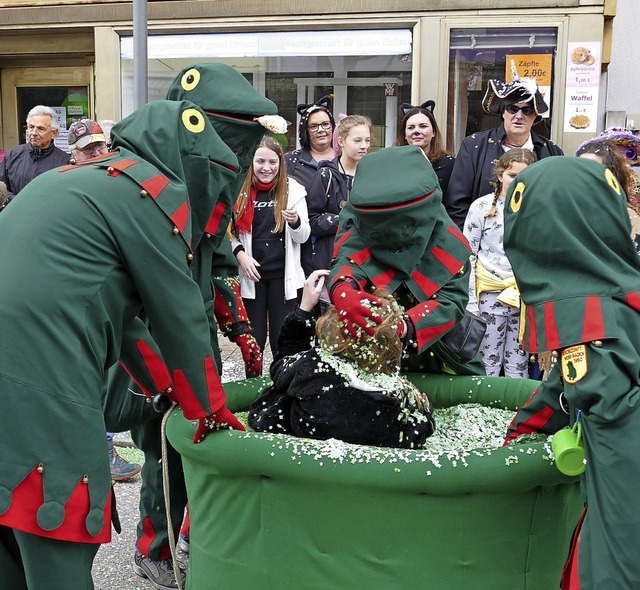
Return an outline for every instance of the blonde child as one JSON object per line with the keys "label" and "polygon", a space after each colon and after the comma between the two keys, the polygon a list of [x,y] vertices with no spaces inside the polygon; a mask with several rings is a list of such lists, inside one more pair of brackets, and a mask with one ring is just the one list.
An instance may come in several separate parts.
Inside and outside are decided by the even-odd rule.
{"label": "blonde child", "polygon": [[510,264],[505,254],[503,244],[503,216],[505,197],[509,187],[518,173],[536,160],[535,154],[528,149],[514,148],[504,154],[495,165],[493,183],[494,193],[479,198],[472,203],[466,218],[463,231],[472,248],[468,311],[481,317],[488,323],[481,347],[481,353],[488,376],[528,377],[528,358],[519,351],[520,305],[519,296]]}

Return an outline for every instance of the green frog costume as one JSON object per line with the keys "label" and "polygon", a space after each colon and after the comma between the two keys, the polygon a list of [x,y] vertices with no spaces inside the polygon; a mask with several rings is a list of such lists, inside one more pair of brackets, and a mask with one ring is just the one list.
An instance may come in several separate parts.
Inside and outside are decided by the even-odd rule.
{"label": "green frog costume", "polygon": [[[238,165],[236,157],[217,136],[202,110],[191,102],[155,101],[140,109],[112,129],[119,147],[116,152],[81,166],[71,166],[48,172],[35,179],[0,216],[0,272],[4,278],[0,290],[0,379],[1,415],[0,447],[5,449],[0,460],[0,529],[4,540],[9,529],[59,541],[94,544],[110,541],[112,501],[101,393],[106,372],[122,355],[123,332],[143,307],[153,329],[156,343],[139,343],[137,355],[161,354],[166,364],[165,381],[157,384],[181,404],[188,419],[200,420],[200,437],[206,432],[205,418],[242,428],[225,406],[225,397],[213,360],[207,316],[200,291],[190,274],[194,239],[202,217],[209,218],[216,200],[212,189],[235,175]],[[46,573],[54,580],[72,567],[61,561],[58,571]],[[0,541],[0,561],[5,562],[8,554]],[[62,587],[85,587],[80,582]]]}
{"label": "green frog costume", "polygon": [[550,402],[537,405],[539,411],[529,412],[516,430],[522,432],[553,427],[560,405],[556,398],[562,390],[572,417],[580,410],[586,461],[582,484],[587,509],[577,528],[563,576],[563,590],[626,590],[640,587],[640,561],[636,552],[640,541],[640,453],[640,262],[629,236],[630,226],[625,195],[614,175],[601,164],[582,158],[559,157],[542,160],[521,172],[513,182],[505,205],[505,248],[527,309],[525,348],[534,352],[556,350],[559,360],[528,406],[539,397]]}
{"label": "green frog costume", "polygon": [[[167,99],[176,101],[189,100],[203,109],[215,131],[238,159],[237,171],[210,188],[213,205],[207,217],[201,216],[194,240],[194,257],[190,270],[200,288],[210,322],[210,336],[218,373],[223,372],[217,338],[217,327],[240,347],[248,376],[261,373],[261,352],[254,338],[239,291],[237,263],[231,252],[230,242],[226,237],[232,206],[252,159],[255,148],[267,130],[264,125],[273,119],[278,110],[274,103],[260,94],[237,70],[220,63],[202,63],[183,68],[168,90]],[[162,417],[140,398],[128,394],[129,378],[133,377],[139,389],[150,398],[166,387],[166,371],[160,358],[150,353],[138,357],[131,355],[120,361],[127,373],[112,371],[105,401],[107,426],[115,431],[130,430],[135,444],[145,452],[138,531],[136,546],[143,555],[154,560],[169,559],[170,553],[166,514],[164,507],[161,466],[161,442],[160,425]],[[169,447],[167,463],[170,474],[171,512],[174,528],[179,527],[186,499],[181,462],[174,450]],[[127,341],[134,350],[140,342],[148,342],[151,337],[144,322],[137,318],[127,331]],[[113,144],[119,145],[117,136]]]}
{"label": "green frog costume", "polygon": [[367,329],[367,318],[372,316],[371,305],[376,305],[376,298],[370,294],[376,289],[384,289],[393,294],[406,311],[407,335],[407,349],[411,357],[403,360],[403,370],[440,373],[446,370],[461,374],[485,374],[482,362],[478,357],[467,363],[455,359],[438,341],[462,319],[468,299],[469,262],[470,250],[467,240],[449,218],[442,204],[442,194],[436,174],[421,149],[415,146],[387,147],[365,156],[358,165],[349,201],[341,211],[329,283],[332,302],[345,319],[349,330]]}

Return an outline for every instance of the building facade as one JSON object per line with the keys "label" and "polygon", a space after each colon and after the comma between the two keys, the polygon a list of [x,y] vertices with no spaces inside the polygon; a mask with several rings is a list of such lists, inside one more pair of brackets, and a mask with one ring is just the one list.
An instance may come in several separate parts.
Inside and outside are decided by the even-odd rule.
{"label": "building facade", "polygon": [[[471,132],[496,126],[498,118],[483,113],[480,104],[489,78],[536,77],[551,111],[534,129],[551,138],[569,153],[589,136],[602,129],[606,107],[602,81],[611,60],[612,35],[616,4],[614,0],[528,0],[517,5],[508,0],[381,0],[304,3],[209,0],[147,0],[148,100],[163,98],[171,81],[186,64],[220,60],[239,69],[250,82],[278,105],[282,116],[295,123],[297,104],[332,94],[335,112],[368,114],[374,123],[373,147],[389,146],[395,141],[400,103],[417,105],[429,99],[436,100],[435,114],[450,150],[455,153],[462,139]],[[0,0],[0,139],[5,150],[24,141],[24,116],[35,103],[57,107],[63,127],[82,116],[119,120],[134,109],[134,36],[132,3],[109,0]],[[285,140],[289,149],[297,142],[293,124]],[[60,136],[61,148],[67,142],[64,131]]]}

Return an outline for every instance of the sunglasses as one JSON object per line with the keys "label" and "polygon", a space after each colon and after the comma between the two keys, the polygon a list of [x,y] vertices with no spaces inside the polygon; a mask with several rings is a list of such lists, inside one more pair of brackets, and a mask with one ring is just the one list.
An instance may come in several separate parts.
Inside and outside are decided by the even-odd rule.
{"label": "sunglasses", "polygon": [[514,116],[518,111],[522,111],[523,115],[528,116],[536,114],[535,108],[529,105],[522,106],[518,106],[515,104],[510,104],[505,107],[506,111]]}
{"label": "sunglasses", "polygon": [[325,121],[318,124],[312,124],[308,125],[308,130],[313,133],[317,132],[321,129],[325,131],[331,130],[332,126],[332,125],[330,121]]}

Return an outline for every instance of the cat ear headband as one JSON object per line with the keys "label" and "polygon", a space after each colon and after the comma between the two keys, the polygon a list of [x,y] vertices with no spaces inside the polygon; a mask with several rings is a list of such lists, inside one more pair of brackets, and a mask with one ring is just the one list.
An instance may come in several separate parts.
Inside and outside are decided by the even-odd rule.
{"label": "cat ear headband", "polygon": [[435,101],[431,100],[428,100],[422,104],[418,106],[411,105],[410,103],[402,103],[400,108],[404,117],[411,109],[422,109],[427,110],[432,113],[435,107]]}
{"label": "cat ear headband", "polygon": [[317,109],[322,108],[326,109],[327,111],[331,111],[332,99],[329,95],[324,96],[314,103],[306,104],[301,104],[297,105],[297,111],[300,116],[306,113],[310,113]]}

